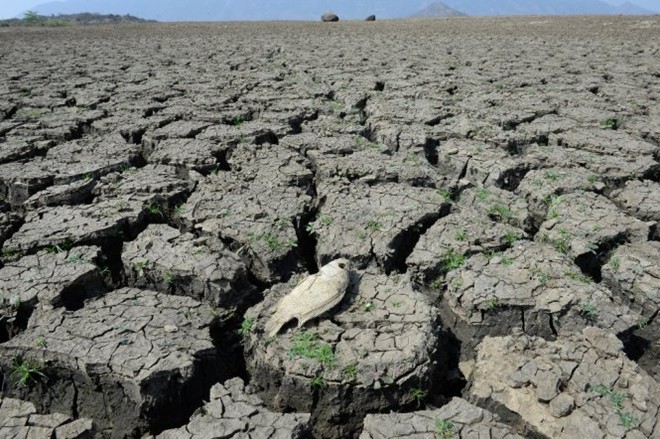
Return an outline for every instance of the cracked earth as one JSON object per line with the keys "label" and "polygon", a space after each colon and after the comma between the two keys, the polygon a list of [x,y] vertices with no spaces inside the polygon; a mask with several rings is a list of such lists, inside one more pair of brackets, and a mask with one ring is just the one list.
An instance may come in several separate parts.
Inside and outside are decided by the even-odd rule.
{"label": "cracked earth", "polygon": [[[0,437],[113,438],[469,438],[655,438],[660,436],[660,95],[660,19],[654,17],[516,18],[337,23],[161,24],[55,29],[1,29],[0,37]],[[272,339],[263,332],[274,305],[307,275],[340,256],[352,263],[349,289],[338,307],[298,328],[294,320]]]}

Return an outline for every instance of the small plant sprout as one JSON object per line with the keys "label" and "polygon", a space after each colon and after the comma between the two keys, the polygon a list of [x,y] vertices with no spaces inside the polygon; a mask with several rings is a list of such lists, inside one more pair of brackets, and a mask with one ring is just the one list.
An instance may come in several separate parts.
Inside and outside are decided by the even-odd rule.
{"label": "small plant sprout", "polygon": [[533,272],[534,277],[535,277],[542,286],[546,285],[550,277],[548,273],[541,270],[537,268]]}
{"label": "small plant sprout", "polygon": [[608,129],[615,130],[619,128],[618,120],[614,118],[608,118],[600,121],[600,127],[603,129]]}
{"label": "small plant sprout", "polygon": [[507,266],[509,266],[513,264],[513,260],[511,257],[507,256],[502,256],[499,261],[500,264]]}
{"label": "small plant sprout", "polygon": [[267,233],[263,235],[263,240],[271,251],[278,251],[282,249],[283,245],[279,240],[277,236],[271,233]]}
{"label": "small plant sprout", "polygon": [[368,236],[365,230],[363,229],[359,229],[356,231],[356,235],[359,239],[363,240],[367,239]]}
{"label": "small plant sprout", "polygon": [[454,288],[459,288],[463,286],[464,284],[464,280],[462,277],[458,277],[453,280],[452,281],[450,285]]}
{"label": "small plant sprout", "polygon": [[186,211],[186,209],[185,205],[181,204],[180,204],[175,207],[174,212],[177,216],[179,216],[183,215]]}
{"label": "small plant sprout", "polygon": [[43,366],[37,363],[19,358],[15,358],[12,362],[12,367],[10,373],[10,375],[17,387],[28,387],[41,381],[47,379],[46,375],[42,372]]}
{"label": "small plant sprout", "polygon": [[383,229],[382,225],[379,222],[375,221],[371,221],[367,224],[366,229],[373,233],[382,231]]}
{"label": "small plant sprout", "polygon": [[232,123],[234,126],[239,127],[245,122],[246,122],[246,120],[243,116],[239,115],[238,115],[233,118]]}
{"label": "small plant sprout", "polygon": [[484,309],[489,312],[494,310],[500,306],[498,298],[494,296],[490,296],[492,297],[487,298],[485,302],[484,303]]}
{"label": "small plant sprout", "polygon": [[618,271],[620,267],[620,261],[619,257],[615,256],[614,256],[610,258],[608,262],[610,266],[611,266],[613,270]]}
{"label": "small plant sprout", "polygon": [[552,239],[546,235],[543,239],[544,241],[549,243],[559,252],[563,254],[568,254],[571,247],[572,237],[570,233],[564,228],[558,229],[559,237],[554,239]]}
{"label": "small plant sprout", "polygon": [[324,225],[328,226],[328,225],[332,224],[333,220],[333,217],[329,215],[325,214],[323,214],[318,217],[319,222]]}
{"label": "small plant sprout", "polygon": [[242,337],[246,337],[252,330],[255,320],[254,318],[246,317],[241,324],[241,326],[238,332]]}
{"label": "small plant sprout", "polygon": [[171,273],[167,273],[163,275],[163,280],[165,284],[171,284],[173,280],[173,276]]}
{"label": "small plant sprout", "polygon": [[484,201],[490,196],[490,193],[484,188],[479,188],[476,192],[476,196],[477,200]]}
{"label": "small plant sprout", "polygon": [[455,429],[454,425],[451,421],[442,419],[437,419],[435,422],[435,432],[436,439],[451,439],[455,437]]}
{"label": "small plant sprout", "polygon": [[488,215],[501,219],[508,219],[513,217],[513,212],[507,207],[500,204],[496,204],[491,206],[488,210]]}
{"label": "small plant sprout", "polygon": [[326,380],[321,376],[317,374],[310,382],[310,384],[312,388],[322,388],[327,386]]}
{"label": "small plant sprout", "polygon": [[96,271],[99,275],[103,277],[110,276],[111,274],[110,270],[106,267],[102,267],[98,265],[95,265],[96,269]]}
{"label": "small plant sprout", "polygon": [[313,222],[308,224],[307,225],[305,228],[306,232],[311,235],[318,235],[318,232],[316,223]]}
{"label": "small plant sprout", "polygon": [[548,219],[554,219],[558,218],[559,214],[557,208],[563,200],[562,196],[558,196],[553,194],[548,196],[543,200],[548,207],[548,213],[547,215]]}
{"label": "small plant sprout", "polygon": [[375,305],[372,301],[365,303],[364,307],[365,311],[369,312],[375,309]]}
{"label": "small plant sprout", "polygon": [[149,260],[145,260],[143,261],[139,261],[134,263],[134,268],[138,275],[138,277],[144,277],[145,273],[145,271],[148,267],[150,265],[150,261]]}
{"label": "small plant sprout", "polygon": [[440,196],[445,202],[450,203],[452,202],[452,196],[450,192],[448,190],[444,189],[438,189],[436,192],[436,194]]}
{"label": "small plant sprout", "polygon": [[119,200],[115,202],[114,206],[115,208],[118,212],[124,210],[128,205],[128,203],[124,200]]}
{"label": "small plant sprout", "polygon": [[146,210],[150,215],[155,216],[162,218],[164,217],[164,214],[161,207],[157,204],[156,203],[152,203],[147,206],[146,205]]}
{"label": "small plant sprout", "polygon": [[356,379],[358,371],[358,367],[357,363],[352,363],[347,366],[342,370],[342,374],[345,378],[348,381],[352,381]]}
{"label": "small plant sprout", "polygon": [[15,311],[19,309],[21,304],[21,299],[19,295],[15,295],[10,298],[9,303],[11,309]]}
{"label": "small plant sprout", "polygon": [[446,270],[451,270],[456,269],[460,267],[465,263],[466,259],[464,255],[452,249],[449,253],[445,256],[443,264]]}
{"label": "small plant sprout", "polygon": [[598,311],[596,307],[594,305],[590,304],[581,304],[580,307],[580,314],[584,315],[587,319],[592,320],[596,319],[598,315]]}
{"label": "small plant sprout", "polygon": [[35,344],[37,347],[44,348],[47,346],[46,340],[45,339],[40,337],[35,340]]}
{"label": "small plant sprout", "polygon": [[12,249],[3,249],[2,252],[1,258],[4,259],[8,259],[12,258],[18,254],[18,253],[16,250]]}
{"label": "small plant sprout", "polygon": [[65,263],[70,264],[75,264],[79,263],[86,262],[84,258],[82,256],[78,255],[71,255],[66,258]]}
{"label": "small plant sprout", "polygon": [[553,170],[547,170],[544,174],[544,178],[547,180],[551,181],[555,181],[559,180],[560,176],[561,175],[557,172]]}
{"label": "small plant sprout", "polygon": [[400,302],[396,300],[393,300],[390,302],[392,307],[396,309],[397,307],[398,309],[401,305],[401,302]]}
{"label": "small plant sprout", "polygon": [[320,342],[317,333],[306,331],[296,336],[292,340],[293,344],[289,352],[289,357],[292,359],[296,357],[315,359],[325,367],[330,367],[334,366],[335,360],[334,353],[332,348],[329,344]]}
{"label": "small plant sprout", "polygon": [[461,228],[459,229],[457,229],[454,235],[454,238],[458,241],[465,241],[467,238],[467,232],[465,229]]}
{"label": "small plant sprout", "polygon": [[627,430],[634,428],[638,425],[640,421],[624,410],[623,404],[626,396],[616,391],[612,388],[601,384],[596,386],[590,387],[592,391],[602,397],[608,397],[615,409],[615,412],[619,418],[619,424]]}
{"label": "small plant sprout", "polygon": [[280,218],[275,221],[274,225],[275,229],[281,231],[286,230],[287,226],[291,224],[290,220],[285,218]]}
{"label": "small plant sprout", "polygon": [[647,317],[643,317],[638,321],[637,326],[638,330],[642,330],[647,327],[649,323],[649,319]]}
{"label": "small plant sprout", "polygon": [[594,184],[598,181],[599,177],[596,175],[593,174],[587,177],[587,181],[592,184]]}
{"label": "small plant sprout", "polygon": [[342,111],[344,107],[340,102],[334,101],[330,101],[330,107],[333,112],[338,113]]}
{"label": "small plant sprout", "polygon": [[444,280],[443,278],[439,276],[440,277],[435,278],[430,284],[431,287],[435,289],[441,289],[444,284]]}
{"label": "small plant sprout", "polygon": [[583,283],[590,283],[591,279],[587,276],[580,272],[573,270],[568,270],[564,272],[564,275],[569,279]]}
{"label": "small plant sprout", "polygon": [[505,242],[510,246],[514,243],[520,239],[520,235],[518,233],[514,232],[507,232],[505,236],[504,237]]}
{"label": "small plant sprout", "polygon": [[413,398],[417,405],[419,407],[427,395],[427,391],[424,390],[420,388],[412,388],[410,394],[412,398]]}

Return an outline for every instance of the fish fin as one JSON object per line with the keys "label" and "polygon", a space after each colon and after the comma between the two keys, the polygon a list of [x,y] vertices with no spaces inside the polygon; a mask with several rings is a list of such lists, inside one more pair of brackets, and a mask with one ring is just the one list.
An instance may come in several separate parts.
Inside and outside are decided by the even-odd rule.
{"label": "fish fin", "polygon": [[289,320],[285,320],[282,314],[276,311],[265,324],[265,331],[268,335],[269,338],[276,336],[279,331]]}

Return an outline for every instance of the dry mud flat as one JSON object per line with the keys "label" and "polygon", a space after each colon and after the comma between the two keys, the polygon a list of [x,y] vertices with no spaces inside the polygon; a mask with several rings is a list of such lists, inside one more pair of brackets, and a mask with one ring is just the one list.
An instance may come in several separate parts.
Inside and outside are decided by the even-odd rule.
{"label": "dry mud flat", "polygon": [[[660,436],[660,270],[660,18],[568,18],[466,19],[400,22],[156,25],[93,28],[0,30],[0,437],[318,438],[459,437],[516,438],[656,438]],[[338,256],[350,259],[353,269],[349,291],[335,310],[301,328],[291,325],[272,340],[262,330],[274,304],[303,277]]]}

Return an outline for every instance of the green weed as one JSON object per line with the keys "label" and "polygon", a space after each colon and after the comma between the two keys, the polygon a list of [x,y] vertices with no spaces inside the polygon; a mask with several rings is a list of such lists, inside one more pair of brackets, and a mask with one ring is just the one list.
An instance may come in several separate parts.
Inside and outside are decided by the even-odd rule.
{"label": "green weed", "polygon": [[435,422],[435,435],[437,439],[451,439],[455,437],[455,426],[451,421],[442,419],[437,419]]}
{"label": "green weed", "polygon": [[317,333],[307,331],[295,336],[292,340],[293,344],[289,352],[289,357],[292,359],[296,357],[303,357],[317,360],[326,367],[330,367],[334,366],[335,358],[332,347],[328,344],[320,341]]}
{"label": "green weed", "polygon": [[451,270],[456,269],[460,267],[465,263],[466,259],[465,255],[459,253],[452,249],[445,257],[443,263],[445,270]]}
{"label": "green weed", "polygon": [[583,315],[588,319],[592,320],[596,319],[599,313],[597,309],[594,305],[588,304],[582,304],[581,303],[579,312]]}
{"label": "green weed", "polygon": [[145,271],[149,266],[151,261],[147,260],[143,260],[145,261],[139,261],[134,263],[134,268],[138,275],[138,277],[144,277]]}
{"label": "green weed", "polygon": [[342,374],[345,378],[346,380],[351,381],[355,380],[357,376],[358,370],[358,366],[356,363],[352,363],[347,366],[342,370]]}
{"label": "green weed", "polygon": [[517,241],[521,239],[520,235],[518,233],[514,232],[507,232],[504,237],[505,242],[510,246]]}
{"label": "green weed", "polygon": [[492,311],[496,309],[500,306],[498,298],[494,296],[490,296],[492,297],[487,298],[485,302],[484,303],[484,307],[485,311]]}
{"label": "green weed", "polygon": [[488,215],[501,219],[509,219],[513,217],[513,212],[507,207],[500,204],[496,204],[491,206],[488,210]]}
{"label": "green weed", "polygon": [[614,118],[608,118],[600,121],[600,124],[599,124],[602,129],[610,129],[614,130],[618,129],[619,125],[618,120]]}
{"label": "green weed", "polygon": [[46,375],[42,372],[43,366],[37,363],[19,358],[13,358],[10,376],[17,387],[27,387],[47,379]]}
{"label": "green weed", "polygon": [[311,387],[314,388],[322,388],[327,386],[326,380],[321,376],[315,376],[310,382]]}
{"label": "green weed", "polygon": [[255,320],[256,319],[247,317],[242,321],[241,326],[238,332],[242,337],[245,337],[251,332],[255,322]]}
{"label": "green weed", "polygon": [[467,233],[465,229],[461,228],[455,231],[454,238],[459,241],[465,241],[467,238]]}
{"label": "green weed", "polygon": [[598,385],[590,389],[602,397],[609,397],[610,401],[614,405],[615,411],[619,418],[620,425],[627,429],[635,428],[639,424],[639,420],[635,418],[629,413],[623,410],[624,395],[613,390],[613,388],[603,385]]}
{"label": "green weed", "polygon": [[418,408],[420,406],[426,397],[428,393],[428,392],[420,388],[412,388],[410,394],[413,399],[417,404]]}
{"label": "green weed", "polygon": [[164,214],[161,207],[157,204],[153,203],[148,205],[147,205],[145,209],[147,213],[153,216],[157,216],[161,218],[164,218]]}

